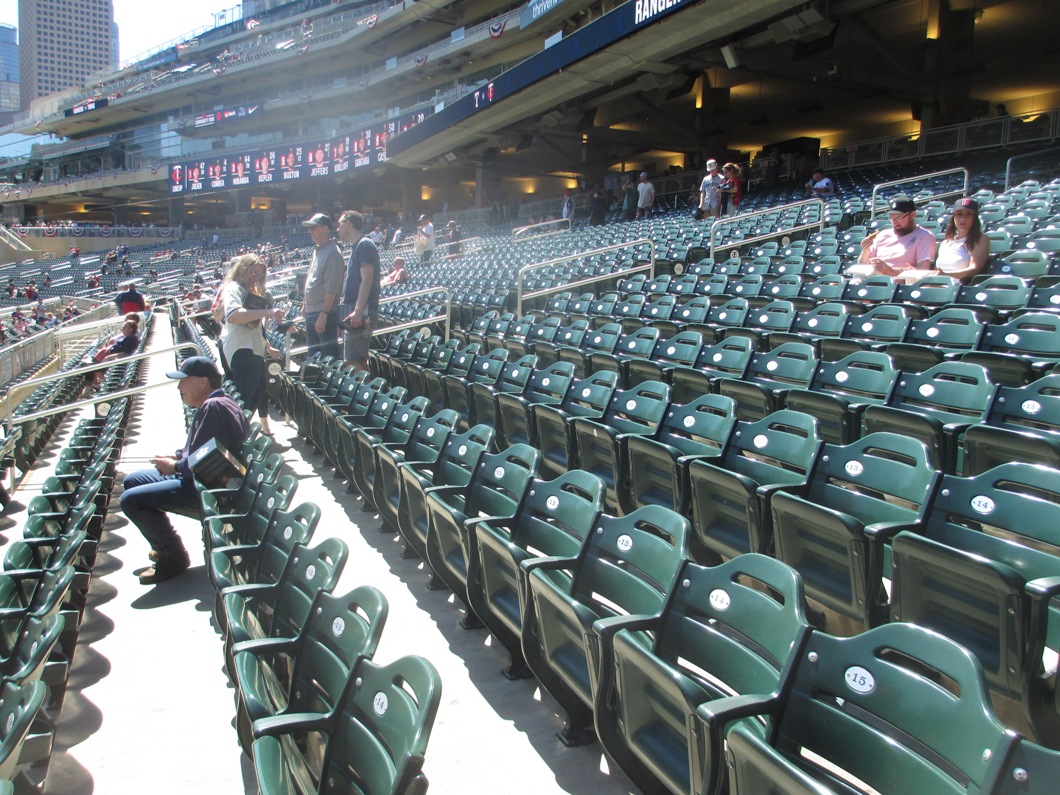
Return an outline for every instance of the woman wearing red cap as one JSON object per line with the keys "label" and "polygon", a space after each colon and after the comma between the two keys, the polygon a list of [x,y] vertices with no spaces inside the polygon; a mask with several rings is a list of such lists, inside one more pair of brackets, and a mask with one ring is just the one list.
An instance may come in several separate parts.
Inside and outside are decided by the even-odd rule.
{"label": "woman wearing red cap", "polygon": [[964,198],[957,201],[945,230],[945,237],[939,247],[936,267],[941,273],[966,282],[983,270],[989,258],[989,239],[983,234],[979,214],[979,205],[974,199]]}

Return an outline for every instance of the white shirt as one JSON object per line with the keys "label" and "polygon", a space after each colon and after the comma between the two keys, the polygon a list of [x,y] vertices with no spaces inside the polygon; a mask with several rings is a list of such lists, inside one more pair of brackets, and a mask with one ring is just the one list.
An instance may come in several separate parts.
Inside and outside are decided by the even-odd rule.
{"label": "white shirt", "polygon": [[828,177],[824,177],[820,180],[812,185],[814,192],[823,195],[830,195],[834,194],[835,190],[833,181]]}
{"label": "white shirt", "polygon": [[943,240],[939,245],[936,267],[941,273],[953,273],[968,268],[971,262],[971,253],[967,246],[967,240],[964,236],[960,238]]}
{"label": "white shirt", "polygon": [[648,208],[652,206],[655,196],[655,190],[652,183],[646,181],[638,183],[637,188],[639,196],[638,209]]}

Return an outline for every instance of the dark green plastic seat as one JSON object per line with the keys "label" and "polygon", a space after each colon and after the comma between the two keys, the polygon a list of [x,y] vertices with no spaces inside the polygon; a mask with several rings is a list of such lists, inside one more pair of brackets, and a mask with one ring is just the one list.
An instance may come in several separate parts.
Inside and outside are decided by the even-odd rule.
{"label": "dark green plastic seat", "polygon": [[786,343],[769,351],[756,353],[752,358],[747,371],[741,379],[720,379],[714,384],[718,393],[733,399],[736,405],[736,415],[739,420],[747,422],[757,421],[783,407],[788,390],[807,388],[816,371],[818,360],[811,345],[804,343]]}
{"label": "dark green plastic seat", "polygon": [[866,433],[887,432],[906,435],[920,440],[927,446],[933,465],[947,472],[958,472],[963,435],[970,426],[982,420],[997,388],[981,366],[964,362],[943,362],[921,373],[903,373],[886,405],[867,406],[862,415]]}
{"label": "dark green plastic seat", "polygon": [[442,376],[443,400],[435,404],[456,410],[460,416],[458,430],[463,431],[470,427],[469,419],[471,415],[471,400],[470,387],[474,384],[490,386],[496,384],[508,359],[508,351],[502,348],[498,348],[475,356],[466,373],[448,373]]}
{"label": "dark green plastic seat", "polygon": [[722,378],[742,378],[746,374],[754,352],[754,342],[746,338],[736,337],[711,345],[703,345],[695,362],[691,367],[675,366],[669,372],[669,382],[673,388],[671,397],[676,402],[687,403],[702,395],[713,391],[713,383]]}
{"label": "dark green plastic seat", "polygon": [[469,424],[486,424],[496,428],[498,423],[497,397],[502,394],[522,395],[537,365],[537,355],[524,355],[516,361],[509,361],[505,363],[495,383],[472,382],[468,386],[470,407]]}
{"label": "dark green plastic seat", "polygon": [[732,695],[768,695],[776,690],[783,670],[793,655],[799,654],[809,631],[800,579],[788,566],[753,552],[712,568],[686,561],[661,612],[651,617],[603,619],[593,626],[601,645],[600,679],[594,706],[596,734],[607,753],[644,792],[715,792],[725,777],[724,749],[711,734],[695,724],[698,705]]}
{"label": "dark green plastic seat", "polygon": [[913,319],[912,313],[907,306],[895,304],[880,304],[873,307],[863,314],[848,316],[846,324],[841,335],[836,338],[821,338],[817,343],[822,360],[835,361],[857,351],[874,349],[903,340]]}
{"label": "dark green plastic seat", "polygon": [[804,342],[816,345],[823,338],[839,337],[842,333],[852,309],[844,304],[836,302],[826,302],[800,309],[789,332],[772,332],[765,335],[765,346],[770,349],[789,342]]}
{"label": "dark green plastic seat", "polygon": [[940,478],[931,463],[925,445],[914,437],[875,432],[845,446],[823,445],[804,485],[785,489],[772,495],[771,504],[776,557],[796,569],[802,576],[807,596],[826,608],[868,629],[886,620],[887,603],[883,577],[887,569],[887,537],[903,527],[921,521]]}
{"label": "dark green plastic seat", "polygon": [[360,465],[358,458],[359,446],[356,433],[360,429],[366,429],[371,432],[381,432],[386,426],[391,416],[406,399],[409,390],[403,387],[395,387],[388,390],[381,390],[375,394],[364,416],[355,421],[339,417],[333,422],[332,446],[328,455],[338,474],[355,487],[356,470]]}
{"label": "dark green plastic seat", "polygon": [[617,372],[602,372],[571,382],[561,403],[557,405],[537,403],[530,406],[532,444],[542,452],[540,471],[543,476],[556,477],[572,468],[568,456],[572,446],[570,425],[574,417],[598,418],[602,416],[616,388]]}
{"label": "dark green plastic seat", "polygon": [[1060,315],[1047,312],[1025,312],[1006,323],[986,326],[977,350],[962,355],[961,360],[978,364],[986,368],[994,382],[1012,386],[1020,386],[1033,380],[1046,371],[1060,363]]}
{"label": "dark green plastic seat", "polygon": [[450,588],[467,609],[464,625],[470,627],[478,623],[468,602],[468,558],[475,554],[468,525],[490,519],[504,521],[517,513],[535,475],[539,458],[538,450],[528,445],[515,445],[495,454],[486,454],[481,457],[467,485],[433,485],[425,490],[429,527],[426,542],[427,561],[436,576]]}
{"label": "dark green plastic seat", "polygon": [[[429,785],[421,769],[441,697],[441,682],[436,670],[425,658],[408,656],[383,666],[366,659],[359,662],[338,714],[330,721],[315,718],[281,717],[260,720],[254,727],[257,738],[253,750],[256,777],[262,795],[423,795]],[[321,732],[327,737],[319,778],[314,773],[315,764],[306,757],[295,735],[307,732]]]}
{"label": "dark green plastic seat", "polygon": [[979,474],[1000,464],[1012,461],[1041,464],[1056,468],[1060,467],[1060,374],[1049,374],[1023,387],[999,387],[981,423],[970,426],[965,433],[963,471],[965,475]]}
{"label": "dark green plastic seat", "polygon": [[613,353],[621,336],[621,326],[617,323],[610,323],[602,327],[591,331],[586,334],[580,347],[562,347],[558,349],[559,361],[568,363],[574,366],[576,376],[583,379],[592,372],[589,362],[589,356],[595,353],[608,354]]}
{"label": "dark green plastic seat", "polygon": [[915,623],[949,636],[977,656],[991,690],[1019,702],[1040,743],[1060,749],[1060,715],[1055,691],[1056,667],[1043,661],[1043,654],[1060,647],[1060,608],[1055,601],[1060,592],[1060,470],[1020,463],[1007,463],[971,478],[945,476],[922,524],[893,536],[892,620]]}
{"label": "dark green plastic seat", "polygon": [[688,468],[692,460],[720,457],[736,422],[735,405],[731,398],[708,393],[684,405],[671,404],[652,436],[630,435],[625,440],[626,468],[629,485],[618,493],[623,513],[628,513],[640,507],[651,504],[672,508],[682,515],[688,515],[690,500]]}
{"label": "dark green plastic seat", "polygon": [[870,305],[887,303],[893,300],[898,286],[891,276],[876,274],[868,277],[859,282],[847,282],[842,295],[842,300],[855,304]]}
{"label": "dark green plastic seat", "polygon": [[262,535],[245,543],[214,547],[208,555],[208,570],[213,586],[218,593],[231,586],[250,583],[262,583],[261,573],[271,571],[279,575],[296,544],[308,544],[320,519],[320,508],[312,503],[304,503],[289,511],[277,510],[272,512]]}
{"label": "dark green plastic seat", "polygon": [[[983,795],[990,793],[1018,736],[1000,723],[991,710],[980,670],[974,658],[957,644],[925,629],[905,624],[884,625],[853,638],[834,638],[822,632],[812,632],[803,653],[796,658],[778,693],[763,699],[733,698],[704,705],[698,712],[704,723],[720,733],[728,720],[760,714],[767,718],[765,733],[740,721],[728,734],[729,792],[733,795],[761,795],[765,793],[864,793],[854,780],[882,795]],[[943,677],[956,684],[952,688],[941,685]]]}
{"label": "dark green plastic seat", "polygon": [[912,320],[902,341],[886,345],[883,350],[894,358],[897,368],[908,371],[921,372],[941,362],[946,355],[974,349],[979,343],[986,326],[982,318],[971,308],[957,307],[946,307],[925,318]]}
{"label": "dark green plastic seat", "polygon": [[647,381],[627,390],[614,390],[604,412],[599,418],[573,417],[570,422],[571,443],[567,453],[568,468],[579,468],[597,475],[607,486],[606,503],[612,510],[618,510],[622,504],[628,504],[628,500],[620,497],[628,491],[629,472],[626,457],[625,441],[632,435],[651,436],[664,416],[669,404],[670,385],[657,381]]}
{"label": "dark green plastic seat", "polygon": [[590,657],[596,644],[592,625],[596,620],[617,615],[650,615],[659,612],[688,553],[689,526],[687,520],[667,508],[647,506],[621,519],[601,514],[588,541],[576,557],[524,560],[520,566],[526,600],[523,606],[522,651],[527,664],[547,691],[556,699],[568,719],[559,736],[565,744],[579,744],[592,738],[592,707],[596,686]]}
{"label": "dark green plastic seat", "polygon": [[[17,686],[44,679],[46,684],[53,682],[64,687],[69,667],[69,660],[61,656],[61,649],[53,659],[64,626],[65,617],[57,613],[41,618],[30,616],[23,621],[0,622],[0,682]],[[48,677],[44,677],[47,666],[54,670],[48,672]]]}
{"label": "dark green plastic seat", "polygon": [[911,284],[899,284],[893,300],[897,303],[904,303],[917,305],[931,310],[940,309],[955,301],[961,285],[958,281],[949,276],[941,274],[924,276]]}
{"label": "dark green plastic seat", "polygon": [[638,359],[648,359],[652,354],[661,336],[659,329],[644,325],[630,333],[621,335],[612,352],[591,352],[586,355],[590,373],[616,372],[619,386],[627,388],[623,381],[627,362]]}
{"label": "dark green plastic seat", "polygon": [[475,613],[509,653],[510,661],[504,673],[512,679],[531,675],[523,659],[521,645],[522,618],[521,605],[525,603],[518,574],[521,562],[536,557],[548,556],[569,558],[577,555],[603,507],[604,485],[599,478],[580,470],[573,470],[551,481],[533,480],[518,511],[514,516],[484,520],[466,527],[471,540],[467,562],[468,601]]}
{"label": "dark green plastic seat", "polygon": [[539,367],[546,368],[559,362],[559,352],[563,347],[580,348],[589,330],[589,325],[587,319],[572,319],[569,325],[560,327],[548,344],[534,345],[532,350],[539,358]]}
{"label": "dark green plastic seat", "polygon": [[882,352],[862,351],[851,354],[836,362],[821,361],[807,389],[793,389],[786,394],[785,402],[786,408],[812,415],[817,419],[819,434],[823,441],[835,444],[846,444],[861,436],[861,416],[866,406],[886,403],[895,389],[899,375],[890,356]]}
{"label": "dark green plastic seat", "polygon": [[[494,434],[493,429],[486,426],[475,426],[464,433],[450,433],[436,460],[431,462],[420,462],[410,461],[399,464],[401,476],[401,492],[398,507],[398,529],[406,545],[407,552],[413,552],[423,560],[428,560],[426,547],[429,528],[429,515],[426,503],[426,492],[428,488],[442,486],[467,486],[481,458],[490,448]],[[443,583],[432,577],[429,587],[443,587]]]}
{"label": "dark green plastic seat", "polygon": [[788,332],[794,324],[796,316],[796,310],[791,301],[777,299],[771,301],[763,306],[755,308],[749,314],[743,326],[725,330],[725,337],[730,339],[736,336],[746,336],[754,341],[756,349],[762,350],[765,346],[765,341],[770,334]]}
{"label": "dark green plastic seat", "polygon": [[769,495],[779,487],[804,483],[820,444],[815,418],[808,415],[782,409],[755,423],[736,423],[720,460],[700,459],[691,461],[688,468],[695,559],[706,564],[748,552],[770,553],[772,549],[772,523],[769,508]]}
{"label": "dark green plastic seat", "polygon": [[279,578],[272,582],[243,584],[230,587],[221,592],[225,617],[226,643],[229,671],[232,671],[230,651],[235,643],[260,638],[294,638],[308,618],[310,607],[319,591],[330,592],[340,576],[348,555],[348,545],[336,538],[329,538],[312,548],[297,544]]}
{"label": "dark green plastic seat", "polygon": [[388,614],[388,601],[382,592],[372,586],[362,585],[342,596],[319,592],[309,612],[307,621],[294,638],[258,639],[236,643],[232,650],[237,691],[237,728],[245,751],[250,754],[253,738],[250,724],[263,718],[311,713],[327,719],[334,715],[354,669],[362,658],[371,659],[378,645]]}
{"label": "dark green plastic seat", "polygon": [[38,680],[20,686],[6,683],[0,691],[0,779],[29,783],[24,777],[23,767],[28,763],[45,759],[51,750],[51,733],[41,737],[39,724],[35,726],[48,694],[46,685]]}
{"label": "dark green plastic seat", "polygon": [[651,354],[646,358],[630,358],[624,361],[621,382],[629,388],[645,381],[668,381],[667,375],[670,369],[677,366],[693,366],[702,347],[702,335],[693,331],[684,331],[666,339],[659,338]]}
{"label": "dark green plastic seat", "polygon": [[556,362],[542,369],[534,369],[522,394],[501,393],[496,396],[496,414],[497,445],[501,448],[520,443],[532,444],[536,441],[531,437],[532,424],[530,414],[530,406],[536,403],[557,405],[562,402],[574,377],[574,366],[566,362]]}
{"label": "dark green plastic seat", "polygon": [[240,484],[214,489],[204,489],[199,492],[200,504],[200,511],[204,521],[219,515],[233,516],[246,514],[250,509],[260,488],[267,483],[275,483],[283,464],[283,457],[276,452],[262,460],[250,463]]}
{"label": "dark green plastic seat", "polygon": [[446,375],[463,379],[468,376],[476,358],[480,352],[480,346],[476,343],[469,343],[465,348],[453,352],[446,362],[444,367],[429,366],[422,369],[423,389],[422,394],[430,399],[432,405],[439,406],[445,406],[445,389],[443,379]]}
{"label": "dark green plastic seat", "polygon": [[363,496],[362,510],[370,510],[376,507],[374,485],[377,472],[375,450],[378,445],[385,444],[395,445],[407,442],[418,420],[429,409],[429,402],[426,397],[418,396],[396,406],[387,418],[387,422],[383,428],[364,426],[354,429],[353,433],[355,446],[357,451],[354,457],[356,465],[349,468],[349,473],[353,478],[351,485]]}
{"label": "dark green plastic seat", "polygon": [[1060,780],[1060,753],[1035,744],[1026,739],[1021,739],[1007,759],[1007,763],[1000,775],[997,787],[994,791],[995,795],[1050,795],[1055,792],[1056,781]]}
{"label": "dark green plastic seat", "polygon": [[[401,494],[401,463],[429,464],[434,462],[444,446],[449,435],[455,427],[458,417],[455,411],[443,409],[432,416],[421,416],[417,421],[408,440],[403,443],[385,443],[374,448],[376,470],[373,501],[386,527],[396,531],[398,527],[398,512]],[[366,460],[362,465],[369,466]]]}
{"label": "dark green plastic seat", "polygon": [[282,475],[272,483],[265,481],[257,490],[247,511],[240,513],[225,513],[213,515],[203,521],[203,534],[207,557],[211,549],[218,547],[257,542],[263,536],[274,513],[289,509],[297,488],[298,480],[292,475]]}
{"label": "dark green plastic seat", "polygon": [[994,310],[1001,319],[1013,312],[1026,306],[1030,291],[1028,283],[1018,276],[1008,275],[996,275],[977,283],[963,286],[958,293],[955,304],[977,307],[987,307]]}

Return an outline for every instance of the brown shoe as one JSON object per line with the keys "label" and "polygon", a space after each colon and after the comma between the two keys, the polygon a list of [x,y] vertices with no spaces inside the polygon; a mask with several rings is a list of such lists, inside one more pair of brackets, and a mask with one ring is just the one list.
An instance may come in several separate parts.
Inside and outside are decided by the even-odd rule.
{"label": "brown shoe", "polygon": [[187,551],[180,547],[179,550],[169,551],[159,555],[154,565],[139,575],[139,583],[145,585],[153,585],[171,579],[184,573],[190,566],[190,561]]}

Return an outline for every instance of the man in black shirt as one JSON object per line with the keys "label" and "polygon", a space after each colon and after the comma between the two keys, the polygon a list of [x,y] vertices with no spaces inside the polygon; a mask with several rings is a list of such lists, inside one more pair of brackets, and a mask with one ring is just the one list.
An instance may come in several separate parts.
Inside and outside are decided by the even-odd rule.
{"label": "man in black shirt", "polygon": [[376,324],[380,293],[380,263],[378,251],[374,243],[364,236],[364,223],[362,215],[355,211],[346,211],[340,216],[338,229],[341,240],[352,245],[343,287],[343,305],[340,315],[346,328],[344,358],[362,370],[367,370],[372,329]]}
{"label": "man in black shirt", "polygon": [[196,409],[184,447],[174,456],[156,456],[153,460],[154,468],[133,472],[126,476],[120,503],[125,514],[151,544],[154,565],[140,575],[140,584],[155,584],[177,576],[190,568],[189,556],[167,513],[199,515],[199,499],[190,466],[189,456],[213,438],[235,456],[241,456],[242,446],[249,434],[249,425],[239,405],[221,389],[222,376],[212,359],[197,356],[188,358],[179,370],[167,373],[169,378],[178,380],[178,388],[184,402]]}

